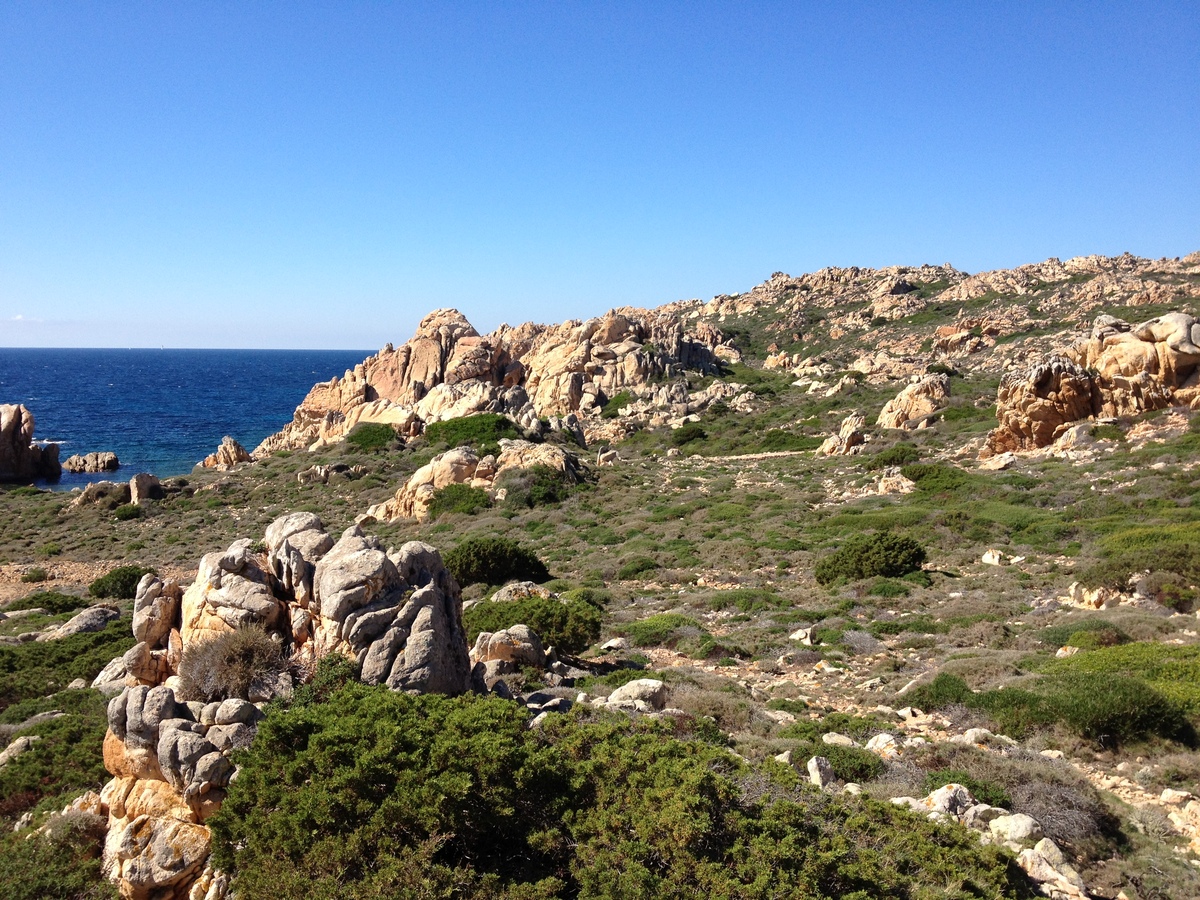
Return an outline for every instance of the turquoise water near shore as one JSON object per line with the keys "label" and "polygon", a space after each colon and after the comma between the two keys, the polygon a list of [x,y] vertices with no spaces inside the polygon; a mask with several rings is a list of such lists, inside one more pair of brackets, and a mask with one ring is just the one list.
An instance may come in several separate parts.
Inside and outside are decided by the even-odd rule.
{"label": "turquoise water near shore", "polygon": [[283,427],[313,384],[342,374],[374,351],[35,349],[0,348],[0,403],[22,403],[35,414],[35,440],[59,442],[61,460],[76,453],[108,450],[117,453],[122,467],[116,474],[76,475],[64,472],[55,489],[71,489],[100,479],[125,480],[137,472],[150,472],[162,477],[188,473],[199,460],[214,450],[227,433],[251,450],[265,437]]}

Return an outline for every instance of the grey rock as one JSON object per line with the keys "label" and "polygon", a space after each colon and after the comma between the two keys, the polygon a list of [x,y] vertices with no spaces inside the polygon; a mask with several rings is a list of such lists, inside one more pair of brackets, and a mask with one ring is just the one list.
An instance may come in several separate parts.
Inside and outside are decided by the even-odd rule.
{"label": "grey rock", "polygon": [[620,708],[661,710],[665,704],[667,690],[664,682],[654,679],[636,679],[615,689],[608,697],[606,702],[608,706]]}
{"label": "grey rock", "polygon": [[249,724],[237,723],[228,725],[214,725],[206,731],[205,736],[219,751],[226,753],[249,746],[257,729]]}
{"label": "grey rock", "polygon": [[827,758],[816,756],[809,759],[807,767],[811,783],[818,788],[824,788],[833,783],[836,779],[832,766]]}
{"label": "grey rock", "polygon": [[145,642],[151,649],[164,646],[171,629],[177,625],[183,591],[173,579],[165,581],[148,572],[139,582],[134,602],[133,633],[136,640]]}
{"label": "grey rock", "polygon": [[159,500],[165,498],[165,493],[158,478],[151,473],[138,473],[131,477],[129,482],[130,496],[130,502],[134,505],[140,506],[151,500]]}
{"label": "grey rock", "polygon": [[988,824],[989,832],[1000,841],[1020,843],[1025,842],[1036,842],[1045,836],[1039,821],[1025,814],[1017,813],[1016,814],[1004,815],[993,818]]}
{"label": "grey rock", "polygon": [[403,588],[405,584],[396,567],[374,539],[367,538],[357,526],[353,526],[344,532],[341,538],[316,566],[314,577],[314,596],[323,617],[339,623],[343,622],[349,613],[368,605],[388,591]]}
{"label": "grey rock", "polygon": [[258,721],[262,716],[253,704],[241,699],[231,698],[221,702],[215,713],[214,724],[219,725],[226,725],[242,723],[247,724]]}
{"label": "grey rock", "polygon": [[83,610],[68,621],[55,629],[45,632],[36,639],[40,642],[62,639],[77,634],[101,631],[112,621],[120,617],[119,611],[105,606],[93,606]]}

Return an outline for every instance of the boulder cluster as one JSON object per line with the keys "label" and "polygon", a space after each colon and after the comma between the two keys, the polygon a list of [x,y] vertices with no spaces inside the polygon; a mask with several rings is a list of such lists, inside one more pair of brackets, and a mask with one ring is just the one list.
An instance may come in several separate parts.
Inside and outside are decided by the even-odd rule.
{"label": "boulder cluster", "polygon": [[998,427],[989,435],[982,454],[985,458],[1009,452],[1034,450],[1051,445],[1080,420],[1125,416],[1176,405],[1200,408],[1200,321],[1185,312],[1173,312],[1134,326],[1107,314],[1097,318],[1089,335],[1061,352],[1022,370],[1007,373],[1000,383],[997,400]]}
{"label": "boulder cluster", "polygon": [[684,320],[668,308],[652,311],[625,308],[585,321],[571,320],[552,327],[528,323],[514,328],[506,325],[483,337],[456,309],[441,309],[428,314],[421,322],[414,337],[396,349],[390,344],[343,376],[314,386],[283,430],[263,441],[255,451],[256,457],[284,449],[302,449],[339,440],[360,423],[386,423],[403,435],[418,435],[426,424],[481,412],[506,414],[528,431],[537,430],[539,417],[577,415],[599,435],[607,432],[599,415],[602,405],[625,390],[646,388],[653,382],[684,368],[715,373],[719,357],[737,355],[715,328],[695,321],[685,330]]}
{"label": "boulder cluster", "polygon": [[[229,754],[252,741],[264,701],[291,693],[294,679],[312,671],[320,658],[333,652],[345,655],[361,666],[362,680],[398,690],[458,694],[473,688],[472,670],[461,620],[461,593],[434,547],[414,541],[390,551],[353,526],[335,540],[314,514],[294,512],[271,523],[260,545],[245,538],[201,560],[195,582],[187,588],[149,574],[139,583],[134,604],[133,633],[138,643],[99,674],[94,685],[111,695],[103,759],[113,778],[91,803],[93,812],[106,817],[105,868],[127,898],[182,898],[214,900],[225,895],[227,882],[208,865],[210,838],[205,821],[219,809],[234,770]],[[188,655],[209,642],[247,627],[261,629],[281,650],[287,670],[261,673],[241,696],[196,696],[186,677]],[[219,673],[209,673],[206,682],[220,683]]]}

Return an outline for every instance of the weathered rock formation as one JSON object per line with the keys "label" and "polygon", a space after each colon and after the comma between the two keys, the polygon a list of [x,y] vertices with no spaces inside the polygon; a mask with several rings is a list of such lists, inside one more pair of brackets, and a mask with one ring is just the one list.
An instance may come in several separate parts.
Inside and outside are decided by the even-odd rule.
{"label": "weathered rock formation", "polygon": [[266,439],[255,451],[256,456],[338,440],[360,422],[386,422],[404,434],[419,434],[425,424],[480,412],[507,413],[527,429],[536,428],[538,417],[596,413],[608,398],[685,368],[715,372],[722,335],[714,329],[697,325],[687,332],[681,318],[669,312],[624,308],[587,321],[572,320],[551,327],[527,323],[514,328],[506,325],[482,337],[456,309],[435,310],[422,320],[413,338],[397,349],[390,344],[340,378],[314,386],[283,431]]}
{"label": "weathered rock formation", "polygon": [[844,418],[836,435],[832,435],[823,442],[817,452],[822,455],[851,455],[859,452],[865,440],[864,436],[861,430],[865,425],[865,416],[852,413]]}
{"label": "weathered rock formation", "polygon": [[1173,313],[1133,326],[1107,315],[1097,319],[1090,334],[1061,353],[1022,371],[1008,373],[1002,379],[997,398],[998,427],[990,433],[982,455],[989,456],[1011,451],[1033,450],[1050,445],[1078,421],[1090,418],[1126,416],[1178,404],[1200,408],[1200,322],[1185,313]]}
{"label": "weathered rock formation", "polygon": [[205,468],[213,468],[219,471],[226,471],[241,463],[249,462],[253,459],[243,446],[230,436],[226,435],[222,439],[221,443],[215,452],[204,458],[199,465]]}
{"label": "weathered rock formation", "polygon": [[[220,900],[229,883],[208,864],[210,837],[206,821],[218,810],[234,772],[229,753],[251,741],[262,711],[254,705],[291,689],[290,676],[272,674],[250,684],[249,700],[235,697],[204,703],[183,697],[179,666],[189,648],[247,624],[264,628],[285,649],[294,669],[308,672],[322,655],[339,652],[358,661],[365,681],[407,691],[461,693],[472,689],[472,672],[461,620],[461,594],[435,548],[415,541],[389,552],[356,528],[350,528],[335,542],[314,514],[294,512],[268,526],[262,553],[246,539],[202,558],[196,581],[187,589],[149,574],[139,583],[134,604],[133,633],[138,643],[97,677],[97,686],[111,693],[104,749],[105,766],[114,777],[102,791],[98,809],[108,822],[104,854],[105,868],[125,897],[135,900]],[[99,606],[85,612],[97,619],[116,614]]]}
{"label": "weathered rock formation", "polygon": [[894,398],[885,405],[878,418],[877,425],[884,428],[908,428],[919,427],[928,421],[929,417],[947,405],[949,396],[949,378],[944,374],[933,374],[924,377],[907,386]]}
{"label": "weathered rock formation", "polygon": [[59,448],[55,443],[42,446],[33,443],[35,421],[32,413],[24,405],[0,404],[0,481],[25,481],[43,478],[54,480],[60,477]]}
{"label": "weathered rock formation", "polygon": [[388,522],[401,518],[414,518],[420,521],[427,521],[429,506],[437,490],[452,484],[465,484],[491,492],[500,476],[510,470],[545,467],[561,473],[571,482],[579,481],[580,464],[574,455],[554,444],[537,444],[522,440],[502,439],[499,443],[502,452],[497,456],[487,455],[481,458],[469,447],[461,447],[440,454],[414,473],[391,500],[371,507],[366,514],[377,520]]}
{"label": "weathered rock formation", "polygon": [[94,473],[118,470],[120,465],[117,455],[109,450],[101,452],[93,452],[81,455],[77,454],[69,457],[62,464],[63,470],[74,473]]}

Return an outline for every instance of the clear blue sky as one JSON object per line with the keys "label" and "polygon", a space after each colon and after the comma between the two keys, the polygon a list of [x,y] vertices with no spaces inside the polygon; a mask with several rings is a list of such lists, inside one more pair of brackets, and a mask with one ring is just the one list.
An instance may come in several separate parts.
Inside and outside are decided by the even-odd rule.
{"label": "clear blue sky", "polygon": [[0,4],[0,345],[375,348],[406,339],[426,310],[456,305],[484,332],[500,323],[585,317],[622,304],[650,305],[747,289],[779,269],[796,274],[829,265],[951,263],[970,272],[1086,253],[1176,256],[1200,249],[1200,4],[1190,3],[396,3],[8,3]]}

